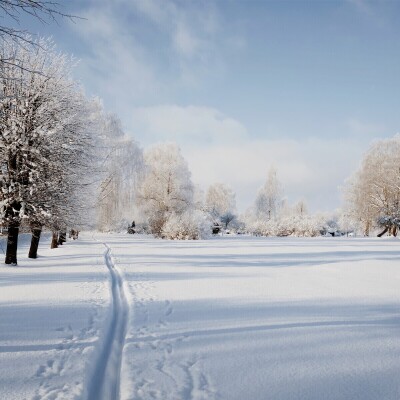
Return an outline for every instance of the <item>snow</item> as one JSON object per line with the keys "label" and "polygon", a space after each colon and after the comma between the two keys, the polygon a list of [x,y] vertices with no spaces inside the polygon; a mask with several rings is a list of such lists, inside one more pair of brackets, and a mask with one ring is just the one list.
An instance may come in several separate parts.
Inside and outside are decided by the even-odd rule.
{"label": "snow", "polygon": [[93,241],[90,237],[74,242],[70,242],[57,249],[50,250],[50,238],[47,234],[39,248],[40,258],[33,260],[27,259],[28,247],[27,237],[20,238],[19,255],[19,265],[15,267],[0,265],[0,319],[1,323],[0,336],[0,398],[9,400],[18,399],[80,399],[85,390],[86,380],[92,371],[91,361],[94,356],[96,340],[106,321],[110,300],[107,271],[103,266],[103,258],[104,246]]}
{"label": "snow", "polygon": [[[118,385],[121,399],[241,400],[246,399],[400,399],[400,321],[399,317],[400,295],[399,241],[394,239],[359,238],[260,238],[241,236],[220,237],[205,241],[169,241],[136,235],[88,233],[56,250],[47,249],[48,242],[41,245],[39,259],[32,261],[20,256],[20,265],[14,268],[2,266],[0,274],[0,399],[94,399],[92,387]],[[101,379],[96,370],[114,370]],[[104,397],[105,389],[99,389],[97,396]]]}

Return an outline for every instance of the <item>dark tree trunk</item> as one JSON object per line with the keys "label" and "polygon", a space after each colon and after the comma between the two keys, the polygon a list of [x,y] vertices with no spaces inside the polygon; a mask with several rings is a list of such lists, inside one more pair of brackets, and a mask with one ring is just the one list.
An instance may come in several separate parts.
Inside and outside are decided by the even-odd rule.
{"label": "dark tree trunk", "polygon": [[57,231],[53,231],[52,234],[51,249],[56,248],[58,248],[58,233]]}
{"label": "dark tree trunk", "polygon": [[377,235],[377,237],[382,237],[389,229],[389,227],[386,227],[382,232]]}
{"label": "dark tree trunk", "polygon": [[28,256],[30,258],[36,259],[37,257],[37,253],[40,240],[41,233],[42,231],[42,227],[40,226],[36,226],[31,228],[32,235],[30,248]]}
{"label": "dark tree trunk", "polygon": [[59,237],[58,244],[61,245],[66,242],[67,233],[66,230],[61,230],[63,231],[60,231]]}
{"label": "dark tree trunk", "polygon": [[20,222],[19,216],[19,212],[21,208],[21,203],[15,202],[8,206],[6,212],[6,216],[9,220],[8,227],[8,235],[6,255],[5,260],[5,264],[10,264],[17,265],[18,236],[19,232]]}
{"label": "dark tree trunk", "polygon": [[19,222],[14,222],[9,224],[8,229],[8,233],[7,248],[6,253],[5,264],[10,264],[17,265],[17,252],[18,242],[19,226]]}
{"label": "dark tree trunk", "polygon": [[392,234],[394,237],[398,237],[397,236],[398,229],[397,226],[393,226],[392,230]]}

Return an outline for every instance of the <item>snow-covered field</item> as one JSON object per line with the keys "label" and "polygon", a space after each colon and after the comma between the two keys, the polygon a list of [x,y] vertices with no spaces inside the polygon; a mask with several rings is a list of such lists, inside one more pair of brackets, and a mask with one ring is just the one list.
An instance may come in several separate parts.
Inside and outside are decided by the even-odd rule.
{"label": "snow-covered field", "polygon": [[43,243],[38,260],[30,261],[20,255],[19,267],[0,266],[0,399],[114,399],[183,399],[259,400],[272,399],[400,399],[400,241],[391,239],[321,238],[316,239],[227,237],[204,241],[165,241],[134,235],[87,234],[57,250],[48,250],[48,243]]}

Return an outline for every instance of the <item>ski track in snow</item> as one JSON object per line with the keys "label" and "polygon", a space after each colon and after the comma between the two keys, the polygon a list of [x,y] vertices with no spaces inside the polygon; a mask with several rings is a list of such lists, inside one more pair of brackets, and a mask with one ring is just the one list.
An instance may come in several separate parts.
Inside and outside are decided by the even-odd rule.
{"label": "ski track in snow", "polygon": [[102,244],[107,248],[104,254],[105,263],[110,273],[111,281],[112,306],[111,315],[105,336],[102,341],[102,349],[96,361],[94,372],[89,382],[88,389],[87,400],[118,400],[120,395],[120,376],[122,359],[122,355],[128,323],[129,309],[129,304],[126,298],[124,287],[124,281],[115,264],[111,255],[111,248],[105,243]]}

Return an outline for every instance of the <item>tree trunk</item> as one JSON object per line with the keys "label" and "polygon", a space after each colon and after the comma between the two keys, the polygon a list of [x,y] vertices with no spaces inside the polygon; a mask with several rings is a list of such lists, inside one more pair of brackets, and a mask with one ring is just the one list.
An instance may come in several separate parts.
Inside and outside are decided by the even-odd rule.
{"label": "tree trunk", "polygon": [[60,231],[59,237],[58,244],[61,245],[66,242],[67,233],[66,230],[61,230],[63,231]]}
{"label": "tree trunk", "polygon": [[31,242],[30,248],[28,256],[30,258],[36,259],[37,257],[37,253],[41,235],[42,227],[37,225],[37,226],[31,228],[32,233]]}
{"label": "tree trunk", "polygon": [[58,231],[53,231],[52,234],[51,249],[56,248],[58,248]]}
{"label": "tree trunk", "polygon": [[367,221],[365,227],[364,232],[364,236],[368,237],[369,235],[370,225],[369,221]]}
{"label": "tree trunk", "polygon": [[17,202],[14,202],[6,208],[6,216],[9,220],[8,227],[8,235],[6,255],[5,260],[5,264],[10,264],[17,265],[18,236],[19,232],[20,222],[19,216],[19,212],[21,208],[21,204]]}
{"label": "tree trunk", "polygon": [[394,237],[398,237],[397,236],[398,229],[396,225],[394,225],[392,229],[392,234]]}
{"label": "tree trunk", "polygon": [[7,248],[6,253],[5,264],[8,264],[17,265],[17,254],[18,242],[19,226],[19,222],[14,222],[9,224],[8,229],[8,233]]}
{"label": "tree trunk", "polygon": [[386,227],[382,232],[377,235],[377,237],[382,237],[389,229],[389,227]]}

